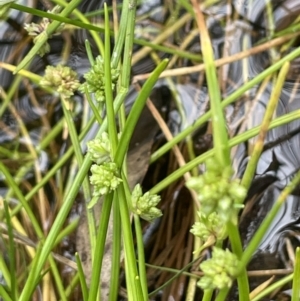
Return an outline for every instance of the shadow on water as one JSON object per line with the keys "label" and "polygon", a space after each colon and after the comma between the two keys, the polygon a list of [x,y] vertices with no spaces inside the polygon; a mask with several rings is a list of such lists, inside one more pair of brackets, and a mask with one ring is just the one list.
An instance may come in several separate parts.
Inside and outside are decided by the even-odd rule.
{"label": "shadow on water", "polygon": [[[37,171],[43,176],[68,149],[70,142],[63,132],[63,124],[60,133],[36,158],[30,151],[30,145],[36,148],[54,125],[61,123],[62,113],[61,106],[57,98],[48,95],[24,80],[20,80],[17,91],[5,107],[3,99],[0,108],[0,159],[9,169],[13,176],[18,177],[21,189],[26,194],[38,180]],[[220,1],[216,5],[205,10],[216,59],[236,54],[255,45],[263,38],[268,38],[273,30],[283,30],[295,21],[300,12],[299,1],[272,1],[274,28],[269,24],[264,1],[235,0],[231,5],[226,1]],[[299,142],[300,120],[288,124],[269,131],[265,143],[265,149],[260,159],[241,220],[240,229],[245,247],[283,189],[300,168]],[[147,261],[151,264],[180,269],[191,261],[193,237],[189,232],[193,220],[192,201],[183,181],[179,180],[162,192],[162,208],[166,213],[161,220],[152,225],[144,224]],[[249,271],[264,270],[290,270],[293,266],[291,250],[299,246],[300,189],[288,197],[263,240],[249,266]],[[174,135],[196,121],[209,107],[205,75],[201,72],[173,79],[173,85],[167,80],[158,81],[157,89],[164,89],[174,100],[166,112],[168,123]],[[81,30],[55,37],[50,42],[51,52],[43,58],[36,57],[30,68],[32,72],[42,75],[46,65],[56,65],[62,61],[78,72],[80,78],[90,67],[84,48],[84,40],[90,37],[86,31]],[[268,67],[276,60],[299,45],[297,38],[289,49],[281,53],[275,48],[220,67],[218,73],[223,97],[227,96]],[[246,93],[239,101],[225,109],[231,136],[260,124],[273,87],[270,81],[259,94],[261,86],[257,85]],[[16,64],[29,48],[30,44],[22,27],[23,22],[32,22],[32,17],[12,10],[9,20],[0,22],[0,61]],[[139,21],[137,27],[137,37],[151,39],[160,32],[170,18],[171,13],[162,1],[148,0],[138,7],[138,16],[147,16]],[[281,93],[276,116],[280,116],[300,108],[300,79],[299,58],[291,63],[290,71]],[[47,220],[43,230],[47,233],[58,209],[57,202],[61,202],[66,181],[59,182],[54,176],[44,188]],[[150,167],[143,183],[148,190],[160,179],[178,168],[173,155],[169,153]],[[184,300],[188,278],[182,275],[170,286],[159,292],[155,300]],[[241,176],[249,159],[248,154],[253,146],[255,138],[233,149],[233,162],[236,174]],[[211,126],[207,124],[193,135],[194,150],[197,156],[212,147]],[[149,291],[156,289],[170,277],[170,273],[148,268]],[[133,65],[133,75],[150,72],[156,65],[150,55]],[[166,42],[178,46],[184,41],[185,36],[195,28],[190,21]],[[72,259],[76,248],[73,236],[65,240],[57,251]],[[76,106],[75,120],[79,131],[82,123],[82,112],[87,108],[80,94],[75,96]],[[0,68],[0,86],[7,92],[15,81],[10,72]],[[81,10],[85,12],[100,8],[99,1],[82,1]],[[188,49],[196,54],[201,52],[201,44],[196,33]],[[68,164],[61,169],[60,178],[68,178],[72,171],[70,159]],[[174,67],[193,66],[195,62],[185,59],[178,59]],[[250,277],[252,289],[270,277]],[[0,175],[0,195],[6,195],[9,191]],[[24,5],[42,7],[42,3],[29,1],[22,1]],[[158,134],[152,148],[164,142],[163,136]],[[175,103],[177,98],[181,101],[184,119]],[[72,215],[78,215],[81,199],[78,195],[78,208],[74,208]],[[37,215],[41,214],[38,201],[34,199]],[[74,271],[63,269],[68,280]],[[69,49],[69,55],[62,57],[61,49]],[[135,97],[128,97],[127,104],[128,110]],[[93,138],[97,128],[92,129],[87,137]],[[22,132],[20,118],[28,131]],[[229,300],[237,300],[234,291]],[[187,150],[182,143],[182,151],[186,156]],[[158,57],[172,56],[160,52]],[[202,296],[199,290],[196,301]],[[74,294],[74,300],[78,300],[79,295]],[[19,202],[10,197],[13,204]],[[135,46],[135,53],[141,46]],[[179,11],[178,18],[184,13]],[[16,158],[13,153],[20,153]]]}

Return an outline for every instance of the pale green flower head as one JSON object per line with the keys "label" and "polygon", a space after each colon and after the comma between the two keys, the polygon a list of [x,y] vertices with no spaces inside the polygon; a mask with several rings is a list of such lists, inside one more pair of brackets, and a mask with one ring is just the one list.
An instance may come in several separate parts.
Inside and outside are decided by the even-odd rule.
{"label": "pale green flower head", "polygon": [[212,258],[205,261],[200,264],[200,267],[204,274],[204,276],[199,280],[198,284],[203,290],[210,289],[217,289],[230,288],[235,277],[236,277],[238,270],[238,264],[239,262],[237,256],[229,251],[228,249],[224,250],[216,247],[214,247],[212,253]]}
{"label": "pale green flower head", "polygon": [[[84,93],[86,88],[89,93],[94,93],[95,97],[98,102],[104,102],[105,100],[105,81],[104,66],[104,62],[103,58],[99,55],[100,56],[97,56],[94,64],[91,68],[90,71],[85,74],[84,77],[86,81],[85,83],[81,85],[80,90],[80,91]],[[114,90],[119,77],[119,70],[111,68],[111,78],[112,90]]]}
{"label": "pale green flower head", "polygon": [[44,77],[41,79],[40,84],[43,87],[51,87],[59,93],[66,99],[69,99],[79,87],[80,85],[79,81],[77,77],[77,73],[67,66],[57,65],[56,67],[52,66],[47,66],[46,68]]}
{"label": "pale green flower head", "polygon": [[132,212],[138,215],[142,218],[148,221],[151,221],[163,215],[160,209],[156,208],[157,204],[159,203],[161,199],[160,196],[156,195],[152,195],[148,192],[147,191],[144,195],[140,186],[141,185],[137,184],[134,189],[132,193]]}
{"label": "pale green flower head", "polygon": [[237,218],[238,208],[241,208],[241,205],[245,197],[247,192],[245,188],[241,186],[237,180],[231,180],[232,172],[232,167],[222,168],[218,161],[213,159],[206,160],[206,171],[198,177],[192,177],[186,184],[187,188],[193,189],[197,193],[198,199],[201,204],[201,210],[205,216],[209,216],[212,212],[217,212],[220,219],[225,223],[229,221],[229,220],[236,224]]}
{"label": "pale green flower head", "polygon": [[227,236],[227,229],[226,225],[222,220],[216,212],[214,212],[207,216],[200,211],[198,213],[200,220],[200,221],[195,223],[192,228],[190,232],[196,236],[200,238],[203,243],[207,241],[209,237],[213,237],[216,241],[220,241],[224,240]]}
{"label": "pale green flower head", "polygon": [[246,191],[245,187],[241,186],[239,182],[235,181],[232,181],[228,192],[231,197],[235,200],[235,203],[242,203],[246,197],[247,193],[247,189]]}
{"label": "pale green flower head", "polygon": [[118,169],[115,163],[113,162],[105,162],[101,165],[97,165],[95,164],[91,166],[91,169],[92,175],[90,178],[90,183],[94,186],[94,190],[93,195],[96,196],[101,196],[109,193],[115,190],[122,181],[122,179],[118,177]]}
{"label": "pale green flower head", "polygon": [[[27,34],[31,36],[35,36],[35,37],[33,41],[35,45],[40,39],[41,39],[42,35],[47,35],[48,39],[52,37],[54,35],[61,33],[64,28],[65,23],[61,23],[54,33],[50,35],[46,32],[49,26],[50,23],[51,25],[52,20],[48,18],[43,18],[41,22],[39,24],[35,23],[25,23],[24,25],[24,29],[29,33]],[[39,50],[38,53],[41,57],[45,55],[46,53],[50,52],[50,45],[46,41]],[[61,7],[57,5],[50,12],[48,9],[48,13],[57,14],[61,11]]]}
{"label": "pale green flower head", "polygon": [[111,161],[111,145],[108,134],[107,132],[103,132],[100,138],[96,138],[88,142],[87,141],[88,152],[90,153],[92,161],[93,161],[98,164],[103,164],[101,163]]}

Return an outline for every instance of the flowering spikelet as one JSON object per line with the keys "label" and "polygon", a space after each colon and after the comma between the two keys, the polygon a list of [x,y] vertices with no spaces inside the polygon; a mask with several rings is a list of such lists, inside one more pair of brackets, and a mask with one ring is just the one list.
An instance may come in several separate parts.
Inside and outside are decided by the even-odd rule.
{"label": "flowering spikelet", "polygon": [[190,232],[196,236],[200,238],[202,243],[206,242],[209,238],[213,238],[214,241],[221,241],[225,239],[227,235],[227,231],[226,224],[221,220],[216,212],[214,212],[207,216],[200,212],[198,212],[199,218],[199,222],[196,222],[193,226]]}
{"label": "flowering spikelet", "polygon": [[40,85],[46,87],[50,87],[54,89],[61,94],[64,98],[69,99],[74,93],[78,88],[80,85],[79,81],[77,78],[77,73],[71,69],[72,68],[65,66],[59,65],[55,67],[53,66],[47,66],[45,72],[45,74],[41,81],[40,80]]}
{"label": "flowering spikelet", "polygon": [[238,260],[236,255],[232,253],[227,249],[225,250],[215,247],[214,246],[212,253],[212,258],[205,261],[200,264],[200,267],[204,274],[204,275],[198,282],[198,284],[203,290],[208,289],[217,289],[230,288],[238,270]]}
{"label": "flowering spikelet", "polygon": [[[105,83],[104,66],[104,62],[103,58],[99,55],[100,56],[97,56],[96,60],[90,71],[85,74],[84,77],[87,81],[83,84],[82,84],[79,90],[84,93],[86,88],[89,93],[95,93],[95,97],[98,102],[104,102],[105,100]],[[119,70],[111,68],[111,72],[112,90],[114,90],[116,84],[119,76]]]}
{"label": "flowering spikelet", "polygon": [[100,138],[96,138],[88,142],[87,141],[88,152],[90,153],[92,161],[98,164],[102,164],[104,162],[110,161],[111,159],[111,154],[110,156],[111,149],[111,145],[108,134],[107,132],[103,132]]}
{"label": "flowering spikelet", "polygon": [[247,192],[245,188],[239,184],[238,180],[231,180],[231,167],[222,169],[216,160],[210,159],[206,161],[206,172],[200,176],[191,178],[186,184],[186,186],[196,191],[199,200],[201,204],[201,211],[207,216],[213,212],[217,212],[220,219],[225,222],[230,220],[235,223],[237,218],[237,209],[241,204],[245,197]]}
{"label": "flowering spikelet", "polygon": [[118,170],[116,164],[113,162],[104,162],[103,164],[99,165],[94,164],[91,167],[92,176],[90,178],[90,183],[94,186],[94,190],[93,195],[96,196],[101,196],[109,193],[116,189],[118,186],[122,181],[123,180],[118,177]]}
{"label": "flowering spikelet", "polygon": [[152,221],[152,220],[161,216],[162,214],[161,210],[155,207],[160,201],[160,196],[156,195],[152,195],[148,192],[147,191],[144,195],[142,192],[141,185],[137,184],[134,189],[132,193],[132,211],[136,214],[140,216],[142,218],[148,221]]}
{"label": "flowering spikelet", "polygon": [[[41,22],[39,24],[35,23],[26,23],[24,24],[24,28],[28,33],[28,35],[36,37],[33,39],[34,45],[38,42],[42,35],[48,34],[46,32],[46,31],[49,25],[50,23],[51,25],[52,20],[48,18],[43,18]],[[47,53],[50,52],[50,45],[46,42],[39,50],[38,54],[42,57],[43,56]],[[58,34],[62,31],[64,27],[64,23],[61,23],[54,33],[50,36],[47,37],[50,38],[54,35]],[[57,14],[60,12],[61,8],[60,6],[55,6],[50,12],[48,9],[48,13]]]}

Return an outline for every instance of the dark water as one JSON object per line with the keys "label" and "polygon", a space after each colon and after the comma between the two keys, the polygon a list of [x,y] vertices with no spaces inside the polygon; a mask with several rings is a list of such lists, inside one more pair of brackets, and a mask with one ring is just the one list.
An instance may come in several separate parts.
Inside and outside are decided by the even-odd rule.
{"label": "dark water", "polygon": [[[267,18],[265,1],[236,0],[230,5],[225,1],[219,1],[217,5],[206,9],[205,13],[209,16],[207,23],[209,27],[216,59],[235,54],[253,46],[262,39],[270,36],[272,30],[282,30],[288,27],[300,14],[300,3],[296,1],[271,1],[274,26],[270,25]],[[300,168],[300,141],[299,137],[300,121],[296,121],[270,131],[267,136],[265,149],[259,161],[254,180],[249,193],[249,199],[254,199],[252,210],[242,219],[241,230],[244,244],[247,244],[283,189]],[[12,151],[17,150],[26,152],[29,142],[36,148],[52,126],[62,118],[61,107],[58,100],[33,87],[37,97],[37,103],[32,102],[26,82],[21,81],[18,94],[13,97],[12,103],[28,129],[31,142],[22,133],[16,117],[9,108],[1,111],[0,146]],[[290,240],[294,248],[299,245],[300,190],[296,190],[293,194],[289,196],[259,247],[248,269],[271,269],[291,267],[291,261],[286,250],[286,240]],[[183,120],[175,104],[168,109],[169,123],[174,135],[191,124],[208,109],[207,89],[204,74],[197,73],[176,81],[172,89],[166,80],[161,80],[158,85],[171,91],[175,88],[177,97],[181,100],[185,116]],[[261,123],[273,87],[270,82],[262,93],[258,95],[260,84],[249,90],[237,104],[229,106],[226,110],[226,115],[229,122],[229,128],[232,136],[241,129],[247,130]],[[220,86],[224,98],[272,64],[274,59],[286,54],[278,52],[278,48],[273,51],[266,51],[242,60],[223,66],[219,72]],[[0,21],[0,61],[16,64],[18,60],[30,47],[26,44],[22,44],[26,35],[20,28],[23,22],[31,22],[28,16],[12,11],[8,22]],[[284,85],[275,116],[280,116],[300,108],[300,93],[299,82],[300,78],[299,59],[291,63],[289,75]],[[71,38],[71,49],[67,64],[78,72],[81,78],[89,67],[84,48],[84,40],[89,37],[86,31],[75,31]],[[148,18],[138,24],[142,30],[154,26],[154,32],[158,31],[154,24],[159,23],[163,25],[170,16],[170,12],[164,10],[162,1],[146,1],[138,10],[139,15],[149,13]],[[37,163],[43,175],[55,164],[57,156],[61,156],[71,143],[59,135],[48,148],[38,153]],[[66,42],[59,36],[50,40],[51,52],[44,59],[36,58],[29,69],[36,74],[42,74],[46,65],[55,65],[61,62],[61,50]],[[233,158],[236,175],[241,176],[249,159],[247,154],[253,140],[239,146]],[[195,153],[201,153],[212,145],[209,131],[204,127],[195,134]],[[13,175],[27,162],[24,158],[13,158],[1,153],[0,158],[9,168]],[[133,75],[151,71],[156,64],[148,57],[133,65]],[[188,24],[170,38],[170,42],[179,45],[192,28],[194,24]],[[0,84],[7,92],[13,80],[11,73],[0,68]],[[76,104],[76,124],[80,127],[82,113],[85,107],[79,94],[75,96]],[[83,1],[80,8],[83,12],[98,9],[102,5],[97,1]],[[21,181],[31,183],[35,182],[33,166],[29,166]],[[196,35],[189,48],[197,54],[201,50],[201,43]],[[180,59],[177,66],[190,66],[195,63],[186,59]],[[49,197],[51,205],[57,199],[49,187]],[[249,110],[254,105],[244,124],[239,121]],[[0,182],[1,194],[5,195],[7,191],[5,184]],[[263,279],[256,279],[251,283],[254,288]],[[287,52],[300,45],[297,39]],[[128,109],[135,97],[128,97]],[[92,138],[96,131],[94,127],[88,136]],[[170,57],[169,54],[159,53],[159,57]],[[63,169],[62,174],[67,176],[70,171]],[[36,5],[28,1],[22,2],[29,6]],[[177,17],[182,16],[180,11]]]}

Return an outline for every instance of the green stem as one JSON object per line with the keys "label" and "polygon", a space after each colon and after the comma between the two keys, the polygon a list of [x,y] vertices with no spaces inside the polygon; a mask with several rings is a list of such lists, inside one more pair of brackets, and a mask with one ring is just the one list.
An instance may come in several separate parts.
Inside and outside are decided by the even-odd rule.
{"label": "green stem", "polygon": [[[66,100],[62,99],[62,105],[65,118],[68,128],[72,144],[74,148],[75,155],[78,165],[79,168],[81,168],[83,163],[83,157],[79,140],[77,133],[72,116],[71,117],[71,112],[67,109],[65,104]],[[90,237],[90,241],[92,249],[92,251],[95,244],[95,242],[96,224],[94,215],[92,210],[90,210],[86,208],[88,224]],[[86,201],[90,201],[91,197],[90,186],[89,181],[87,175],[82,183],[83,187],[84,198]],[[92,256],[92,260],[93,262],[93,258]]]}
{"label": "green stem", "polygon": [[208,89],[210,100],[211,112],[212,116],[213,138],[215,153],[216,158],[221,166],[221,168],[225,168],[231,166],[230,154],[230,150],[228,146],[228,137],[227,128],[223,111],[221,104],[221,97],[219,85],[217,77],[216,67],[214,61],[214,56],[211,42],[207,27],[204,18],[203,14],[196,0],[191,0],[194,7],[196,16],[196,20],[198,25],[199,31],[202,46],[203,59],[205,66]]}
{"label": "green stem", "polygon": [[[222,109],[235,101],[240,98],[243,94],[254,86],[258,84],[265,78],[275,72],[282,67],[285,62],[291,61],[300,56],[300,48],[298,48],[259,74],[249,82],[245,84],[230,95],[222,101],[220,105]],[[203,125],[212,117],[212,113],[213,112],[209,111],[195,121],[195,123],[184,130],[176,136],[169,142],[163,145],[162,147],[152,154],[150,162],[152,163],[172,148],[176,144]]]}
{"label": "green stem", "polygon": [[[118,144],[117,131],[116,127],[115,114],[113,106],[113,96],[112,87],[111,70],[110,47],[110,38],[109,23],[109,19],[106,2],[104,4],[105,18],[105,49],[104,64],[105,86],[105,100],[108,122],[108,133],[110,138],[112,155],[114,157]],[[120,165],[117,166],[120,167]]]}
{"label": "green stem", "polygon": [[225,288],[221,290],[220,290],[216,297],[215,301],[224,301],[226,298],[228,294],[230,289],[229,288]]}
{"label": "green stem", "polygon": [[[51,170],[49,170],[39,183],[38,183],[29,191],[25,197],[25,199],[27,202],[37,193],[39,189],[45,185],[56,173],[70,158],[74,152],[74,148],[75,147],[71,146],[58,162],[53,166]],[[85,136],[90,129],[93,124],[95,120],[94,118],[95,117],[91,118],[89,122],[79,136],[79,140],[81,141]],[[16,215],[20,210],[22,207],[22,205],[17,205],[12,211],[12,216]],[[41,143],[35,148],[42,150],[43,148],[47,146]]]}
{"label": "green stem", "polygon": [[95,248],[94,253],[94,260],[92,270],[91,281],[88,301],[92,301],[97,300],[98,290],[99,288],[99,295],[101,295],[99,284],[100,282],[100,276],[102,264],[105,248],[105,241],[108,228],[109,219],[112,205],[113,197],[112,193],[105,196],[103,203],[100,220],[98,228]]}
{"label": "green stem", "polygon": [[10,214],[8,205],[6,201],[4,201],[4,212],[8,231],[9,243],[9,264],[10,272],[9,270],[10,282],[10,289],[13,301],[14,300],[15,301],[18,299],[17,286],[16,279],[17,281],[16,272],[16,264],[15,257],[16,253],[15,250],[15,246],[13,234],[13,226],[12,226]]}
{"label": "green stem", "polygon": [[[103,58],[104,54],[104,48],[103,43],[98,33],[97,32],[98,30],[99,32],[100,28],[96,31],[94,30],[96,29],[92,29],[91,28],[90,33],[94,40],[98,48],[99,52],[102,56]],[[74,15],[78,17],[83,23],[90,25],[90,23],[88,19],[75,7],[74,12],[73,10]],[[69,4],[69,3],[63,0],[55,0],[53,1],[59,4],[59,5],[67,7]]]}
{"label": "green stem", "polygon": [[128,19],[128,8],[127,8],[124,6],[122,10],[121,19],[119,25],[119,31],[117,36],[117,40],[114,47],[112,54],[111,65],[113,69],[117,69],[119,65],[120,59],[124,45],[125,38],[127,29]]}
{"label": "green stem", "polygon": [[85,277],[83,269],[80,258],[78,254],[79,253],[75,253],[75,257],[77,265],[78,272],[80,281],[81,288],[83,299],[84,301],[88,301],[88,296],[89,294],[87,286],[85,279]]}
{"label": "green stem", "polygon": [[[26,212],[40,241],[43,242],[44,240],[43,232],[38,223],[35,216],[26,200],[25,199],[21,191],[10,174],[5,166],[0,162],[0,170],[5,177],[8,186],[12,188],[17,198],[18,198]],[[53,273],[54,273],[56,282],[58,286],[59,291],[63,297],[61,278],[58,275],[56,266],[54,260],[50,255],[49,259],[51,268]],[[40,277],[39,273],[36,273],[36,269],[30,270],[31,278],[29,277],[25,285],[32,286],[34,286],[34,283],[30,280],[32,279]],[[18,301],[28,300],[30,299],[33,289],[29,290],[24,293],[24,289]],[[38,260],[38,254],[36,254],[36,260]],[[40,271],[43,269],[41,265]],[[48,256],[51,253],[49,252]],[[62,299],[66,300],[65,298]]]}
{"label": "green stem", "polygon": [[290,64],[288,61],[282,67],[279,74],[273,90],[270,97],[270,100],[267,105],[266,111],[261,124],[260,129],[259,135],[257,141],[255,145],[246,169],[242,179],[241,184],[243,186],[248,190],[252,182],[254,176],[258,161],[260,157],[263,150],[264,145],[264,141],[268,131],[270,123],[274,114],[285,81],[286,76],[289,70]]}
{"label": "green stem", "polygon": [[[69,297],[70,299],[70,296],[73,291],[76,287],[77,285],[80,281],[79,277],[79,273],[77,272],[71,280],[66,289],[65,288],[65,293],[68,299]],[[86,301],[85,299],[84,301]]]}
{"label": "green stem", "polygon": [[13,299],[11,299],[9,295],[4,288],[3,285],[0,285],[0,295],[4,300],[5,301],[13,301]]}
{"label": "green stem", "polygon": [[[243,251],[242,244],[238,228],[238,226],[229,221],[227,224],[228,233],[233,253],[240,259],[242,257]],[[239,294],[239,300],[242,301],[249,301],[249,285],[246,267],[244,267],[240,272],[237,278]]]}
{"label": "green stem", "polygon": [[134,214],[134,222],[136,235],[137,243],[138,263],[139,269],[139,273],[141,281],[141,285],[143,294],[144,300],[148,300],[148,293],[147,278],[145,262],[144,246],[142,228],[140,223],[140,219],[138,215]]}
{"label": "green stem", "polygon": [[[85,29],[97,33],[101,33],[105,32],[104,27],[96,26],[92,24],[87,20],[88,14],[80,16],[78,15],[77,17],[82,19],[82,21],[75,20],[57,15],[32,8],[31,8],[14,3],[11,8],[24,12],[29,13],[36,16],[43,17],[58,21],[62,23],[73,25],[81,29]],[[176,48],[171,48],[166,46],[141,39],[133,39],[134,44],[150,47],[154,50],[176,55],[180,57],[192,60],[197,62],[201,62],[202,58],[200,55],[196,54]],[[114,53],[118,53],[121,44],[121,40],[118,45],[116,43],[112,57],[112,65],[114,68],[116,63],[119,59],[119,55],[115,55]],[[121,18],[120,28],[123,28],[123,23]],[[110,34],[114,34],[112,30]],[[97,43],[99,46],[100,44],[98,41]],[[126,29],[127,24],[124,28]],[[66,2],[63,3],[66,4]]]}
{"label": "green stem", "polygon": [[[38,38],[36,43],[33,47],[25,57],[18,65],[16,69],[13,73],[15,74],[22,69],[27,65],[28,65],[33,58],[38,52],[42,46],[46,43],[48,39],[55,31],[61,24],[63,22],[57,21],[53,21],[44,32],[41,33]],[[72,0],[63,10],[60,14],[60,16],[65,17],[71,13],[79,4],[82,0]]]}
{"label": "green stem", "polygon": [[[214,148],[197,157],[193,160],[187,163],[183,166],[157,184],[152,188],[148,191],[152,194],[156,194],[173,182],[183,176],[187,172],[188,172],[214,155]],[[269,130],[274,128],[290,122],[299,118],[300,116],[300,110],[298,110],[280,117],[272,121],[270,125]],[[229,147],[232,147],[255,136],[259,133],[260,126],[253,128],[246,132],[242,134],[236,136],[229,141]]]}
{"label": "green stem", "polygon": [[180,270],[175,273],[175,275],[174,275],[169,279],[161,286],[150,293],[148,297],[153,296],[156,294],[171,283],[172,283],[173,279],[174,280],[182,274],[188,269],[197,261],[199,260],[199,256],[198,258],[196,258]]}
{"label": "green stem", "polygon": [[212,295],[213,297],[213,293],[214,291],[212,290],[205,290],[204,293],[204,297],[203,295],[202,301],[211,301]]}
{"label": "green stem", "polygon": [[[2,254],[0,256],[0,269],[3,277],[6,284],[10,291],[11,286],[11,282],[10,271],[8,268],[3,255],[4,255],[4,252],[2,252]],[[0,295],[1,297],[1,293]]]}
{"label": "green stem", "polygon": [[290,301],[299,301],[300,299],[300,248],[298,247],[297,246],[296,253],[296,258],[295,262],[294,273],[292,289],[292,300]]}
{"label": "green stem", "polygon": [[[111,275],[110,284],[110,288],[109,301],[113,301],[117,300],[119,288],[119,281],[120,265],[121,243],[121,227],[120,212],[118,200],[114,199],[113,204],[113,241],[112,258]],[[116,198],[116,194],[114,194],[114,197]]]}
{"label": "green stem", "polygon": [[62,23],[73,25],[81,29],[94,30],[92,31],[99,32],[104,32],[104,28],[103,28],[84,22],[67,18],[64,16],[58,15],[51,13],[39,10],[34,8],[21,5],[16,3],[12,3],[11,8],[22,12],[29,13],[29,14],[58,21]]}
{"label": "green stem", "polygon": [[[292,281],[294,275],[292,274],[283,278],[276,282],[277,283],[272,284],[266,288],[264,290],[251,300],[252,301],[258,301],[262,299],[263,297],[267,296],[273,292],[273,291],[277,290],[282,287],[288,283]],[[298,298],[297,300],[299,300]]]}
{"label": "green stem", "polygon": [[135,128],[140,115],[151,92],[160,75],[166,67],[168,63],[168,60],[163,60],[156,68],[152,73],[143,86],[137,97],[136,101],[135,101],[127,119],[125,125],[118,147],[116,154],[116,163],[119,167],[122,163],[130,141],[133,132]]}
{"label": "green stem", "polygon": [[281,193],[270,211],[254,235],[249,244],[243,253],[240,262],[239,267],[239,271],[246,267],[250,260],[252,256],[256,250],[268,229],[272,223],[279,210],[285,201],[289,194],[291,194],[295,188],[296,188],[300,181],[300,172],[298,172],[289,184],[285,188]]}
{"label": "green stem", "polygon": [[57,267],[56,263],[53,258],[52,256],[49,257],[49,261],[51,268],[52,276],[55,282],[55,286],[57,290],[61,300],[64,301],[68,301],[66,296],[63,283],[62,284],[61,274]]}
{"label": "green stem", "polygon": [[136,264],[136,260],[133,239],[131,229],[130,215],[123,185],[119,185],[117,189],[118,198],[119,202],[121,219],[122,224],[124,247],[127,263],[126,267],[126,271],[127,285],[130,286],[126,288],[129,292],[129,296],[132,295],[132,300],[129,299],[129,301],[134,301],[136,300],[145,301],[148,299],[144,299],[140,280],[139,275]]}

